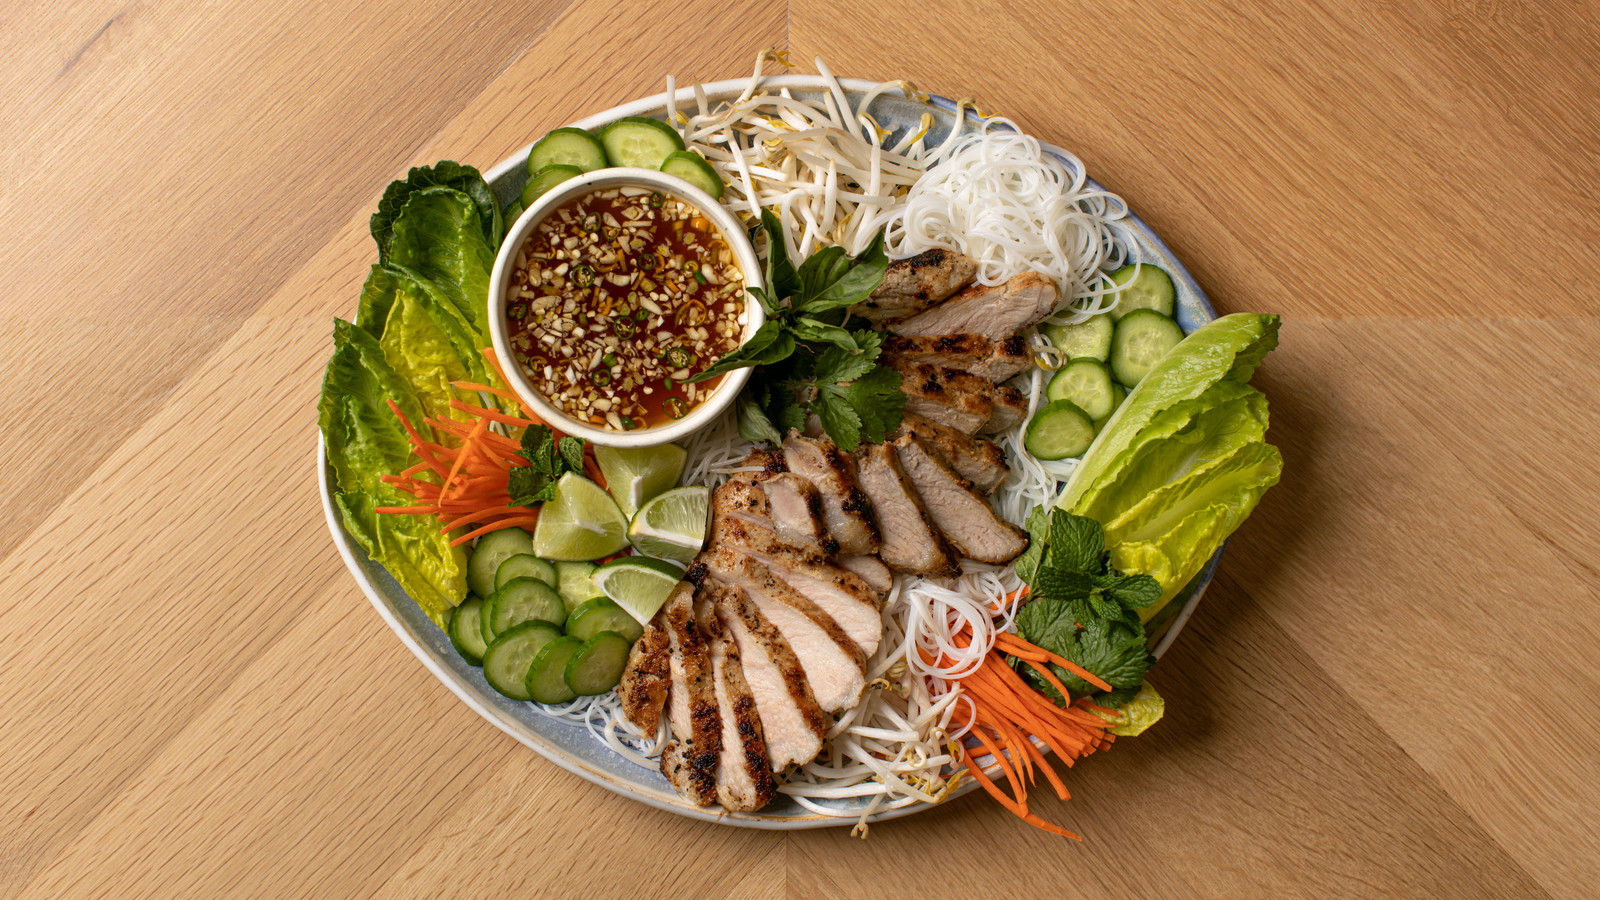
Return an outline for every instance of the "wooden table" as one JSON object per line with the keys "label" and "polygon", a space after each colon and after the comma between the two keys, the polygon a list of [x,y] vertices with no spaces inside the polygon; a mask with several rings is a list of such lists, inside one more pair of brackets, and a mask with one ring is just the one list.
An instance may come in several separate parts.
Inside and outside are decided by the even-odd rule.
{"label": "wooden table", "polygon": [[[1600,36],[1591,7],[1514,3],[1242,4],[1205,14],[1134,2],[1035,4],[1004,14],[969,5],[682,0],[669,6],[554,0],[508,3],[311,2],[23,4],[12,0],[0,28],[4,190],[0,190],[4,451],[0,650],[0,896],[920,896],[1239,896],[1592,896],[1600,877],[1600,719],[1595,712],[1600,331],[1593,281],[1600,264]],[[350,316],[372,251],[364,224],[383,186],[410,165],[448,157],[486,166],[555,125],[678,82],[738,76],[763,46],[788,47],[802,72],[819,52],[838,74],[899,79],[980,103],[1075,151],[1172,244],[1220,309],[1281,312],[1284,343],[1262,372],[1287,473],[1240,534],[1190,628],[1155,673],[1170,710],[1161,727],[1072,772],[1073,801],[1039,808],[1089,837],[1082,846],[1026,828],[980,795],[850,838],[846,829],[778,835],[693,822],[624,800],[558,769],[479,719],[423,670],[368,606],[332,549],[313,483],[314,403],[334,316]]]}

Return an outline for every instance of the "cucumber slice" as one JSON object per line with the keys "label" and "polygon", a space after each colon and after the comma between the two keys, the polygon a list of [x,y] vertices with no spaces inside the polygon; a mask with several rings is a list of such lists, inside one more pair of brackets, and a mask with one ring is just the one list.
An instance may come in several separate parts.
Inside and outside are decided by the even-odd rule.
{"label": "cucumber slice", "polygon": [[597,567],[593,562],[581,562],[559,561],[554,563],[557,576],[557,588],[569,614],[589,600],[602,596],[602,592],[593,584],[592,576]]}
{"label": "cucumber slice", "polygon": [[1126,389],[1122,384],[1114,381],[1112,385],[1113,397],[1112,411],[1103,418],[1095,421],[1094,423],[1097,433],[1115,412],[1125,399],[1127,394]]}
{"label": "cucumber slice", "polygon": [[541,196],[559,184],[574,177],[583,174],[583,170],[571,165],[555,164],[543,168],[529,178],[521,193],[520,202],[525,208],[530,206]]}
{"label": "cucumber slice", "polygon": [[598,597],[583,603],[571,612],[566,621],[566,632],[571,636],[587,640],[602,632],[612,632],[620,634],[631,643],[643,635],[643,626],[628,613],[609,598]]}
{"label": "cucumber slice", "polygon": [[550,165],[571,165],[585,172],[607,167],[607,160],[605,151],[599,140],[587,130],[576,128],[559,128],[549,133],[531,147],[527,162],[527,170],[531,175]]}
{"label": "cucumber slice", "polygon": [[602,631],[587,640],[569,659],[564,670],[564,681],[577,697],[601,694],[614,689],[620,682],[631,648],[631,641],[616,632]]}
{"label": "cucumber slice", "polygon": [[1164,270],[1152,265],[1127,265],[1109,275],[1116,285],[1127,285],[1116,294],[1117,302],[1110,314],[1114,320],[1119,321],[1131,312],[1141,309],[1153,310],[1169,317],[1175,314],[1176,290],[1169,276]]}
{"label": "cucumber slice", "polygon": [[546,704],[566,703],[578,696],[566,682],[565,675],[569,661],[584,646],[584,642],[572,637],[560,637],[545,644],[533,658],[524,678],[524,689],[530,699]]}
{"label": "cucumber slice", "polygon": [[524,205],[519,198],[503,211],[503,220],[508,231],[513,223],[519,218],[525,210]]}
{"label": "cucumber slice", "polygon": [[475,595],[470,595],[454,609],[449,623],[448,634],[456,650],[470,665],[480,665],[488,644],[483,640],[481,618],[482,598]]}
{"label": "cucumber slice", "polygon": [[495,581],[497,590],[516,578],[531,577],[553,587],[556,583],[556,573],[553,565],[531,554],[517,554],[502,561],[496,572]]}
{"label": "cucumber slice", "polygon": [[697,154],[687,150],[671,152],[659,167],[663,173],[679,177],[705,192],[715,199],[720,199],[724,190],[724,182],[709,163]]}
{"label": "cucumber slice", "polygon": [[671,153],[686,149],[682,139],[676,130],[664,122],[646,117],[626,117],[605,127],[599,134],[599,139],[611,164],[617,166],[637,167],[659,169]]}
{"label": "cucumber slice", "polygon": [[1109,357],[1114,329],[1113,318],[1103,314],[1094,316],[1081,323],[1066,325],[1041,325],[1041,332],[1067,359],[1090,358],[1105,361]]}
{"label": "cucumber slice", "polygon": [[1073,359],[1056,373],[1047,386],[1046,395],[1048,400],[1070,400],[1094,420],[1100,420],[1109,416],[1115,406],[1112,375],[1109,369],[1103,362],[1090,358]]}
{"label": "cucumber slice", "polygon": [[530,621],[512,628],[489,644],[483,658],[483,673],[490,685],[505,696],[518,700],[532,699],[526,687],[527,679],[533,662],[548,644],[564,639],[557,627],[545,621]]}
{"label": "cucumber slice", "polygon": [[1111,369],[1117,379],[1129,388],[1135,387],[1144,376],[1184,338],[1183,332],[1174,320],[1156,311],[1144,309],[1128,313],[1117,324],[1110,361]]}
{"label": "cucumber slice", "polygon": [[558,594],[547,584],[535,578],[522,577],[513,579],[488,598],[484,615],[490,632],[497,637],[522,622],[541,620],[560,627],[565,620],[565,609]]}
{"label": "cucumber slice", "polygon": [[1083,410],[1069,400],[1057,400],[1047,404],[1038,411],[1028,425],[1024,441],[1025,450],[1042,461],[1081,457],[1095,437],[1095,429],[1091,419]]}
{"label": "cucumber slice", "polygon": [[520,554],[533,554],[532,536],[520,528],[513,527],[492,532],[480,538],[469,559],[467,573],[470,592],[486,598],[497,589],[496,574],[501,563],[509,557]]}

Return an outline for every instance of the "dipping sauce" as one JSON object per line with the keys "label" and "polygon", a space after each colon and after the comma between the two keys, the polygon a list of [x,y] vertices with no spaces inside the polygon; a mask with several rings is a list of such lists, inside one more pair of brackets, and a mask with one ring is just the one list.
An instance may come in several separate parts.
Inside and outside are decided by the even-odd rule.
{"label": "dipping sauce", "polygon": [[747,319],[744,280],[732,249],[708,217],[675,196],[636,187],[616,187],[584,193],[556,209],[532,230],[520,248],[507,289],[506,315],[511,348],[530,383],[553,406],[574,419],[619,432],[650,427],[684,417],[714,391],[721,377],[690,385],[684,381],[741,344]]}

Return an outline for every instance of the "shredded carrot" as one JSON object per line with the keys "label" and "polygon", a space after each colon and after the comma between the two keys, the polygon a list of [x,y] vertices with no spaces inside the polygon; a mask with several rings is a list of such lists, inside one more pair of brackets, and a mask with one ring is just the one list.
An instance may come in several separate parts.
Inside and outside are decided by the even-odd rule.
{"label": "shredded carrot", "polygon": [[1044,658],[1035,661],[1048,661],[1065,669],[1102,691],[1112,691],[1112,687],[1097,676],[1070,660],[1028,642],[1015,634],[1003,633],[997,638],[997,642],[1009,645],[1008,653],[1024,658],[1022,654],[1012,652],[1012,650],[1020,650],[1030,654],[1042,654]]}
{"label": "shredded carrot", "polygon": [[537,420],[513,416],[483,407],[473,405],[452,398],[450,407],[483,418],[509,425],[525,427],[542,423]]}
{"label": "shredded carrot", "polygon": [[510,527],[532,528],[537,523],[537,514],[518,517],[506,518],[483,526],[451,541],[451,546],[456,546],[488,533]]}
{"label": "shredded carrot", "polygon": [[[493,348],[489,347],[482,349],[483,354],[501,383],[506,385],[510,384]],[[515,398],[516,403],[526,416],[531,419],[538,419],[534,412],[519,398]]]}

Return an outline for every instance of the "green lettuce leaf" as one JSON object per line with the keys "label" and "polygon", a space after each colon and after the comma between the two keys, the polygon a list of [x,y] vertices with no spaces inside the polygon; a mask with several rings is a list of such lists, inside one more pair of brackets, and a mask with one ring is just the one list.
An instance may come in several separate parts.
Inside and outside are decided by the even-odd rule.
{"label": "green lettuce leaf", "polygon": [[[447,305],[413,279],[391,276],[384,280],[395,285],[382,335],[378,341],[386,361],[397,375],[410,383],[425,414],[441,420],[448,418],[467,420],[471,415],[450,407],[452,398],[476,405],[480,398],[476,393],[451,387],[451,381],[479,381],[485,378],[483,357],[472,349],[473,339],[447,309]],[[420,419],[412,419],[418,429],[423,427]]]}
{"label": "green lettuce leaf", "polygon": [[450,161],[442,161],[432,166],[416,167],[410,170],[406,179],[393,182],[387,187],[369,224],[372,235],[379,249],[380,262],[388,260],[393,238],[394,222],[401,214],[412,194],[429,187],[442,186],[460,191],[471,199],[485,240],[496,249],[502,237],[503,225],[502,214],[490,187],[475,168]]}
{"label": "green lettuce leaf", "polygon": [[435,520],[427,516],[378,514],[373,509],[379,506],[404,505],[406,499],[388,491],[376,495],[363,492],[340,492],[333,497],[347,531],[375,562],[380,563],[429,617],[442,628],[447,626],[450,610],[465,598],[467,554],[463,548],[450,546],[448,536],[439,533]]}
{"label": "green lettuce leaf", "polygon": [[409,271],[428,283],[457,308],[464,321],[468,323],[479,348],[489,346],[488,311],[488,285],[495,258],[495,246],[486,240],[474,201],[463,192],[445,187],[430,187],[410,193],[393,225],[391,242],[387,262]]}
{"label": "green lettuce leaf", "polygon": [[1242,313],[1222,317],[1192,332],[1151,370],[1106,423],[1088,454],[1080,461],[1057,504],[1064,508],[1078,510],[1083,497],[1102,486],[1116,474],[1110,471],[1158,413],[1199,397],[1220,381],[1245,382],[1252,375],[1262,358],[1276,346],[1280,318],[1274,315]]}

